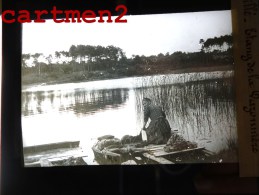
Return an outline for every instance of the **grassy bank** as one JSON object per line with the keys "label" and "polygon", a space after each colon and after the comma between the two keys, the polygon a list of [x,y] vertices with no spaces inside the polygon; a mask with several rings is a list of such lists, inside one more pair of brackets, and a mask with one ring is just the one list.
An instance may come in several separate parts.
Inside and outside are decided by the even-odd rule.
{"label": "grassy bank", "polygon": [[237,139],[236,139],[233,137],[227,139],[227,146],[226,148],[221,150],[215,154],[210,157],[210,161],[213,163],[234,163],[238,162],[238,146]]}
{"label": "grassy bank", "polygon": [[[99,80],[111,79],[126,78],[124,77],[143,76],[154,75],[157,73],[151,72],[145,72],[141,71],[137,73],[127,73],[120,71],[119,73],[118,71],[114,72],[96,71],[88,72],[82,71],[79,71],[67,74],[66,74],[59,72],[48,73],[44,73],[39,76],[38,74],[33,73],[22,75],[22,85],[25,86],[41,84],[47,85],[52,84],[72,83],[79,82],[83,82]],[[174,69],[165,69],[160,71],[159,74],[177,74],[182,73],[201,72],[224,71],[233,69],[233,65],[226,65],[224,66],[201,67],[196,68]]]}

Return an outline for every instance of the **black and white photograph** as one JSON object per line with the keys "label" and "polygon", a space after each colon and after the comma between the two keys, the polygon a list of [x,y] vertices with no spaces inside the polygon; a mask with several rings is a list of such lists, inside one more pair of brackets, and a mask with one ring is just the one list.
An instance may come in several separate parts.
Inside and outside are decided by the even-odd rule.
{"label": "black and white photograph", "polygon": [[[22,109],[22,133],[24,160],[24,167],[78,166],[101,165],[133,165],[199,163],[234,163],[238,162],[237,152],[238,148],[237,137],[235,97],[234,84],[234,67],[231,10],[140,15],[125,15],[126,23],[56,23],[49,19],[44,23],[22,23]],[[109,17],[103,17],[106,22]]]}

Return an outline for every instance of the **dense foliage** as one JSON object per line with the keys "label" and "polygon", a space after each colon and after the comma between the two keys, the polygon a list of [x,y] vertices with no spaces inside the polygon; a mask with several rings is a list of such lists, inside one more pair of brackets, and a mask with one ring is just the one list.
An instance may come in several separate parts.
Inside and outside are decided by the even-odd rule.
{"label": "dense foliage", "polygon": [[225,36],[210,38],[206,40],[201,39],[200,42],[201,48],[199,52],[195,52],[189,53],[178,51],[171,54],[168,53],[149,56],[144,56],[134,55],[128,59],[121,48],[111,45],[106,47],[98,45],[99,46],[85,45],[72,45],[68,51],[56,51],[54,55],[45,56],[41,53],[27,54],[22,54],[22,80],[23,84],[28,84],[46,82],[69,82],[110,78],[115,78],[127,76],[149,75],[156,74],[169,73],[178,70],[191,69],[191,71],[199,71],[199,68],[206,67],[216,67],[229,65],[233,65],[232,42],[232,35],[225,35]]}

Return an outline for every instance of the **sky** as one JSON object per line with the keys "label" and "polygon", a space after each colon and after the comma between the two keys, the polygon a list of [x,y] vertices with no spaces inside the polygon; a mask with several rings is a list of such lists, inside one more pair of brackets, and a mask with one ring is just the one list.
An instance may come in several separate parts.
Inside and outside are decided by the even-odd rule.
{"label": "sky", "polygon": [[47,20],[46,23],[29,23],[23,24],[23,53],[42,53],[46,56],[55,52],[64,50],[68,51],[71,45],[99,45],[104,46],[113,45],[119,47],[125,52],[127,57],[134,55],[156,55],[160,53],[172,53],[177,51],[188,52],[195,52],[200,50],[201,46],[198,40],[203,39],[211,38],[232,33],[231,11],[211,11],[209,12],[202,12],[182,13],[166,14],[125,16],[121,19],[127,19],[128,23],[54,23],[53,20]]}

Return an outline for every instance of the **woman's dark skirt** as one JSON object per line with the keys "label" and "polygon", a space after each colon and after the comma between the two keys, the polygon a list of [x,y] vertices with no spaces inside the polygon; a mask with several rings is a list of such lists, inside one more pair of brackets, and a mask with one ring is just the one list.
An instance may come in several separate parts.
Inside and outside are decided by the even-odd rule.
{"label": "woman's dark skirt", "polygon": [[162,117],[157,118],[159,119],[153,120],[152,120],[146,130],[148,142],[148,144],[166,144],[171,135],[171,129],[169,124],[166,118]]}

